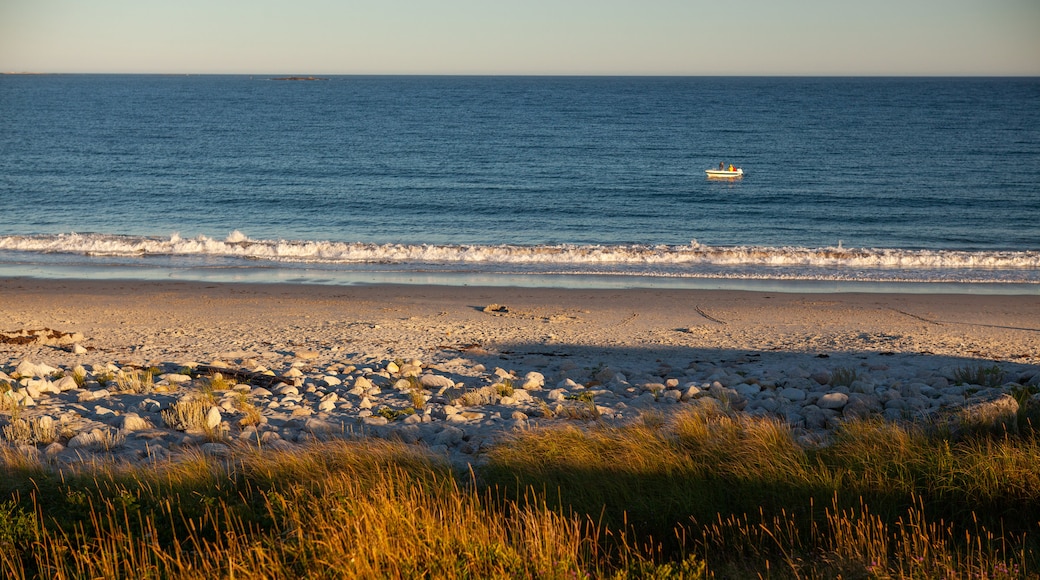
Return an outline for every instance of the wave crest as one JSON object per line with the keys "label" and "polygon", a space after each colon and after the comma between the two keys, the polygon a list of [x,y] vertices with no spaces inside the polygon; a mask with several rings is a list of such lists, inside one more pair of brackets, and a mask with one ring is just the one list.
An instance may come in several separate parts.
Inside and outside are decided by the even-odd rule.
{"label": "wave crest", "polygon": [[688,245],[492,245],[410,244],[289,240],[254,240],[235,229],[223,240],[202,236],[186,239],[175,233],[168,238],[101,234],[81,234],[33,235],[0,237],[0,250],[41,253],[61,253],[91,256],[134,257],[153,256],[191,256],[318,264],[394,264],[419,266],[433,264],[468,264],[474,266],[527,267],[529,271],[558,271],[562,269],[593,273],[636,272],[651,275],[695,275],[698,267],[821,268],[851,270],[888,269],[911,270],[1040,270],[1040,251],[969,251],[826,247],[710,246],[693,241]]}

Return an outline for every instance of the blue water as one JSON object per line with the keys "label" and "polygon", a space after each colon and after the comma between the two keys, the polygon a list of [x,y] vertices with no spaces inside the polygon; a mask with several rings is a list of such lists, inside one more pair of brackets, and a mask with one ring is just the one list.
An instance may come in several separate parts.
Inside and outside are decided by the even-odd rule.
{"label": "blue water", "polygon": [[[1040,294],[1040,79],[846,78],[346,77],[304,82],[245,76],[0,75],[0,275],[59,275],[176,277],[242,275],[252,280],[359,280],[358,276],[458,275],[457,281],[495,279],[549,285],[642,283],[717,280],[778,280],[1002,285]],[[703,171],[721,162],[741,166],[747,175],[736,182],[708,180]]]}

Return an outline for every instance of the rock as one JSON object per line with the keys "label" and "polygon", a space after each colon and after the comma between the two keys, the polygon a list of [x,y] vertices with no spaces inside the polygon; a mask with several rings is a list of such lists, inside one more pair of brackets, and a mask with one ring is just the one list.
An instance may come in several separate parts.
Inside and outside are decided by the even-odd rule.
{"label": "rock", "polygon": [[322,400],[318,405],[318,412],[332,412],[336,407],[336,399],[331,399],[329,400]]}
{"label": "rock", "polygon": [[558,388],[550,390],[546,397],[548,401],[560,402],[566,400],[566,396],[567,390],[563,388]]}
{"label": "rock", "polygon": [[683,393],[682,392],[681,400],[686,401],[697,398],[701,395],[701,389],[695,385],[689,385]]}
{"label": "rock", "polygon": [[826,385],[830,383],[831,379],[831,373],[826,370],[821,370],[815,372],[810,375],[810,379],[821,385]]}
{"label": "rock", "polygon": [[1022,416],[1028,426],[1030,426],[1035,430],[1040,430],[1040,393],[1033,395],[1026,399],[1022,407]]}
{"label": "rock", "polygon": [[450,378],[439,375],[431,374],[425,374],[420,377],[420,384],[425,388],[433,390],[443,388],[455,388],[455,383]]}
{"label": "rock", "polygon": [[215,429],[220,425],[222,418],[220,408],[216,406],[211,406],[208,411],[205,420],[205,427],[210,430]]}
{"label": "rock", "polygon": [[177,373],[168,373],[166,374],[160,375],[160,379],[165,380],[172,384],[181,384],[186,383],[192,380],[191,376],[183,374]]}
{"label": "rock", "polygon": [[135,413],[128,413],[122,417],[120,427],[121,430],[125,432],[132,432],[148,429],[152,426],[148,422]]}
{"label": "rock", "polygon": [[865,419],[882,410],[880,401],[877,396],[858,393],[849,394],[847,403],[843,408],[842,413],[845,418],[854,419]]}
{"label": "rock", "polygon": [[387,418],[379,415],[373,415],[366,417],[362,420],[365,425],[372,426],[381,426],[386,425],[390,422]]}
{"label": "rock", "polygon": [[817,401],[816,404],[819,408],[837,410],[844,408],[848,402],[849,399],[849,395],[838,392],[833,392],[822,395]]}
{"label": "rock", "polygon": [[318,351],[310,350],[300,350],[302,351],[297,351],[293,354],[297,359],[304,360],[312,360],[317,358],[321,355]]}
{"label": "rock", "polygon": [[1018,431],[1017,417],[1020,406],[1015,398],[1005,392],[981,393],[969,398],[961,406],[940,410],[937,423],[947,427],[952,435],[956,436],[974,432],[987,432],[997,434],[1013,433]]}
{"label": "rock", "polygon": [[43,452],[46,457],[53,457],[57,455],[65,450],[65,446],[58,442],[53,442],[45,447]]}
{"label": "rock", "polygon": [[27,377],[38,377],[36,378],[46,377],[57,372],[59,370],[44,364],[35,364],[27,360],[23,360],[15,368],[14,373],[24,378]]}
{"label": "rock", "polygon": [[737,393],[746,398],[750,398],[761,392],[761,387],[757,385],[745,383],[737,384],[733,388]]}
{"label": "rock", "polygon": [[296,386],[288,385],[283,384],[274,388],[274,394],[281,396],[288,396],[299,395],[299,390]]}
{"label": "rock", "polygon": [[226,444],[218,442],[208,442],[201,445],[200,450],[206,455],[217,457],[227,457],[231,455],[231,450]]}
{"label": "rock", "polygon": [[814,405],[808,405],[802,409],[806,428],[813,429],[826,429],[829,425],[832,419],[838,417],[838,412],[832,409],[824,409]]}
{"label": "rock", "polygon": [[75,379],[71,376],[64,376],[55,383],[53,383],[53,387],[57,389],[59,392],[63,392],[71,390],[78,388]]}
{"label": "rock", "polygon": [[332,375],[326,375],[322,377],[322,381],[328,386],[337,386],[342,384],[342,380],[337,377]]}
{"label": "rock", "polygon": [[105,434],[98,428],[88,432],[82,432],[71,438],[68,442],[68,449],[88,448],[102,445],[105,439]]}
{"label": "rock", "polygon": [[434,445],[444,445],[448,447],[453,447],[462,441],[465,433],[461,428],[447,425],[434,437],[433,442]]}

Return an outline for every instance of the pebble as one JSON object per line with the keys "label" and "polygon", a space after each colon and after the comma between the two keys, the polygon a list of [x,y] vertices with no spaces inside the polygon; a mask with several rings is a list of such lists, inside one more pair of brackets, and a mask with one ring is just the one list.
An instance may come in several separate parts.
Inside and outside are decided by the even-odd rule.
{"label": "pebble", "polygon": [[[265,354],[265,371],[288,380],[272,385],[239,384],[205,407],[198,427],[183,434],[165,425],[159,413],[181,399],[189,399],[202,384],[177,371],[188,365],[171,361],[154,363],[166,371],[152,393],[134,393],[105,389],[96,381],[97,373],[122,371],[121,362],[75,370],[87,380],[78,388],[69,369],[56,369],[25,358],[0,369],[0,379],[16,386],[2,395],[22,406],[22,416],[60,430],[59,440],[33,449],[43,462],[79,461],[77,454],[109,453],[123,461],[174,460],[192,446],[219,458],[232,452],[226,443],[236,440],[265,449],[289,449],[309,440],[366,434],[422,445],[462,462],[480,461],[483,450],[511,430],[568,423],[585,425],[592,408],[599,422],[637,421],[642,412],[669,413],[693,407],[708,412],[741,412],[788,421],[799,439],[814,444],[828,441],[828,434],[845,420],[875,416],[902,421],[909,417],[949,423],[952,431],[983,421],[1013,428],[1019,405],[1003,388],[985,389],[954,383],[954,368],[934,369],[906,364],[858,365],[858,378],[847,387],[829,385],[833,372],[815,360],[801,367],[788,361],[771,364],[746,358],[736,363],[658,361],[643,368],[584,367],[567,360],[556,362],[542,356],[539,370],[524,370],[522,360],[511,360],[509,368],[488,366],[464,359],[434,364],[416,359],[348,364],[332,362],[313,369],[300,361],[324,357],[318,351],[298,351],[289,356]],[[1040,371],[1030,366],[1005,363],[1011,378],[1040,383]],[[1022,411],[1040,416],[1040,395]],[[262,368],[253,360],[244,369]],[[833,359],[836,368],[851,368]]]}

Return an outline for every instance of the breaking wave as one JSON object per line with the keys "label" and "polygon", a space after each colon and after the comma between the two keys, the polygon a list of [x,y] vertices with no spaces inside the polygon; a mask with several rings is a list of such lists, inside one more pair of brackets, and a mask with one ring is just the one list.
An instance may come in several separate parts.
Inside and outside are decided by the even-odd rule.
{"label": "breaking wave", "polygon": [[946,280],[1040,283],[1040,251],[974,251],[825,247],[709,246],[694,241],[687,245],[491,245],[411,244],[252,239],[236,230],[223,239],[201,236],[186,238],[176,234],[166,238],[103,234],[20,235],[0,237],[0,250],[42,254],[65,254],[93,257],[146,258],[159,256],[259,261],[271,264],[314,264],[348,269],[366,265],[386,265],[398,270],[480,271],[489,273],[608,274],[681,277],[716,276],[836,279],[933,281]]}

